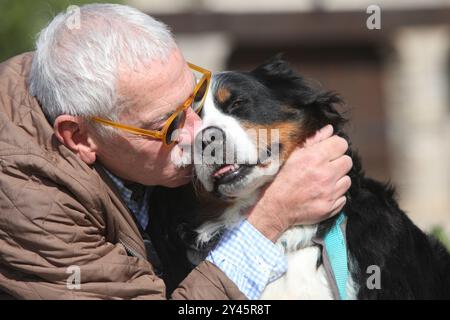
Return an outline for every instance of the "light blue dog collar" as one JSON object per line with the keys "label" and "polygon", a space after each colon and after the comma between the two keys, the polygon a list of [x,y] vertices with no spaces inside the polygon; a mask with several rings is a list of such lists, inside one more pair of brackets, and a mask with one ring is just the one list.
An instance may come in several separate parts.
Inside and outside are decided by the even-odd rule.
{"label": "light blue dog collar", "polygon": [[341,300],[346,300],[347,297],[346,292],[346,288],[349,275],[348,266],[348,258],[347,253],[346,240],[341,228],[341,224],[344,222],[345,218],[344,212],[341,212],[335,222],[333,226],[325,236],[324,241],[325,248],[335,279],[339,294]]}

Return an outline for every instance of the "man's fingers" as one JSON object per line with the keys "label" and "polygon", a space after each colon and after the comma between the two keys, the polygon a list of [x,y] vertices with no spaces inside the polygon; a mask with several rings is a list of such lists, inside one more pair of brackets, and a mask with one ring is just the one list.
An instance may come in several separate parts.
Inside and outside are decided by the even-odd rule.
{"label": "man's fingers", "polygon": [[326,125],[325,127],[321,128],[318,132],[318,142],[322,141],[332,136],[333,134],[334,129],[332,125]]}
{"label": "man's fingers", "polygon": [[332,161],[339,158],[341,156],[347,151],[348,147],[348,142],[343,138],[335,135],[323,141],[318,145],[321,149],[323,154],[325,154],[328,159],[328,161]]}
{"label": "man's fingers", "polygon": [[332,207],[330,217],[335,215],[336,214],[337,214],[342,210],[346,203],[346,196],[343,195],[347,192],[351,185],[351,180],[349,176],[343,176],[336,184],[336,186],[335,195],[337,199]]}
{"label": "man's fingers", "polygon": [[335,198],[338,199],[344,195],[347,192],[351,185],[351,180],[349,176],[345,176],[338,180],[338,181],[336,184],[335,194]]}
{"label": "man's fingers", "polygon": [[326,125],[326,126],[317,131],[313,136],[307,139],[306,140],[304,146],[310,146],[320,142],[332,136],[334,130],[332,125]]}
{"label": "man's fingers", "polygon": [[337,200],[336,201],[332,209],[330,216],[331,217],[337,214],[342,210],[346,203],[346,198],[344,195]]}
{"label": "man's fingers", "polygon": [[351,170],[353,163],[351,157],[347,155],[344,155],[335,160],[330,162],[330,168],[335,175],[336,181],[340,179],[344,176]]}

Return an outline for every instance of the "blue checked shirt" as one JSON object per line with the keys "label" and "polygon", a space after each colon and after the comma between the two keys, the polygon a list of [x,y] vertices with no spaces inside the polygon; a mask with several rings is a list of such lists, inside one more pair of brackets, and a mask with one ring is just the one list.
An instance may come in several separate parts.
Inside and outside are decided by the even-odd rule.
{"label": "blue checked shirt", "polygon": [[149,208],[149,198],[151,191],[152,187],[144,187],[144,193],[139,197],[133,197],[133,190],[132,190],[126,186],[123,180],[117,177],[107,170],[105,168],[105,171],[114,183],[118,189],[121,196],[128,208],[135,216],[137,221],[144,231],[146,230],[149,220],[149,216],[148,212]]}
{"label": "blue checked shirt", "polygon": [[[246,220],[244,220],[234,228],[226,231],[217,245],[209,254],[206,259],[218,267],[235,283],[242,293],[246,295],[248,299],[258,299],[263,291],[267,284],[275,280],[284,274],[287,269],[287,262],[281,250],[272,242],[264,236]],[[123,181],[105,169],[107,173],[117,187],[124,201],[130,210],[135,216],[141,227],[146,230],[149,220],[148,209],[149,211],[149,197],[152,187],[146,187],[144,192],[140,199],[135,200],[133,196],[133,191],[125,185]]]}
{"label": "blue checked shirt", "polygon": [[271,241],[264,236],[245,219],[237,227],[226,231],[215,248],[209,254],[206,259],[214,264],[222,270],[237,286],[249,299],[258,299],[267,285],[281,276],[287,271],[287,262],[285,257],[281,250]]}

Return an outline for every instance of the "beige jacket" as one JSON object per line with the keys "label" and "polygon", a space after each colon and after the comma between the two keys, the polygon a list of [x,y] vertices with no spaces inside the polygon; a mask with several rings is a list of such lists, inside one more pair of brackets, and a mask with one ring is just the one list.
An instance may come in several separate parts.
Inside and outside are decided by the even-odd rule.
{"label": "beige jacket", "polygon": [[[165,299],[165,287],[163,281],[155,275],[151,264],[145,259],[146,253],[143,240],[136,224],[114,188],[96,167],[88,166],[54,137],[52,127],[47,121],[36,99],[29,95],[27,88],[27,80],[33,54],[26,53],[0,64],[0,291],[3,297],[29,299]],[[172,297],[182,299],[240,299],[245,297],[232,282],[219,269],[209,262],[204,262],[193,270],[174,292]],[[67,284],[75,284],[73,275],[79,273],[69,266],[79,266],[80,289],[69,289]],[[133,252],[134,256],[126,253]]]}

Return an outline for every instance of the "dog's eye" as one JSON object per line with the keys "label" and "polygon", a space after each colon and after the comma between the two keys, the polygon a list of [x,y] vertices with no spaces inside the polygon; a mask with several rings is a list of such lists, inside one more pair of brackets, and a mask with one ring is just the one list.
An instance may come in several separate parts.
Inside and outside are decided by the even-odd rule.
{"label": "dog's eye", "polygon": [[236,99],[236,101],[235,99],[231,105],[230,104],[229,111],[233,111],[238,108],[242,105],[244,101],[240,99]]}

